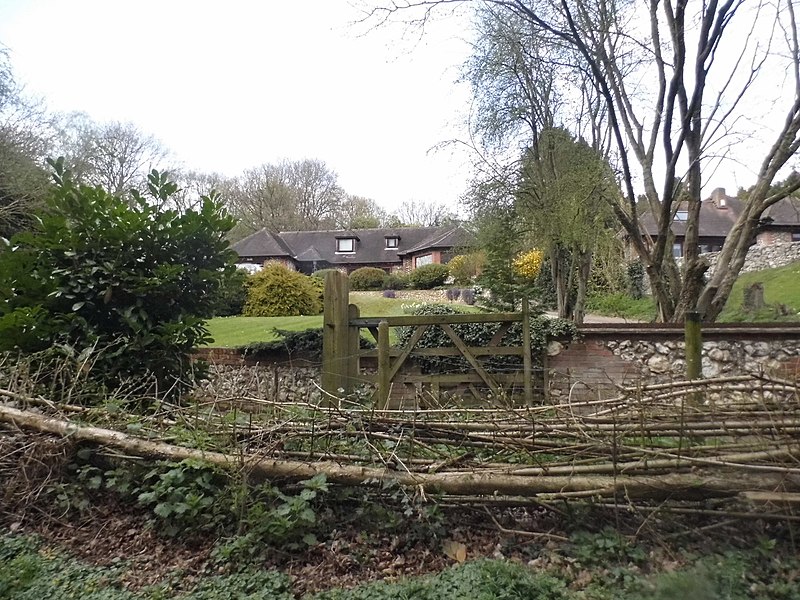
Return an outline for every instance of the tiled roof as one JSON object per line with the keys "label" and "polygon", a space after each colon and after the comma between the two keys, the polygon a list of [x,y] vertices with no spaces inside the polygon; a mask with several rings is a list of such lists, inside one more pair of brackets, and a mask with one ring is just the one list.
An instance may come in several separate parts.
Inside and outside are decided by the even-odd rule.
{"label": "tiled roof", "polygon": [[[701,208],[699,224],[699,237],[726,237],[741,212],[745,201],[724,194],[724,190],[716,190],[713,197],[705,200],[701,204]],[[785,198],[769,208],[764,212],[762,217],[765,221],[764,229],[774,226],[800,226],[800,198]],[[658,235],[658,227],[652,213],[648,212],[641,216],[642,229],[652,236]],[[672,221],[671,229],[676,236],[683,237],[686,231],[686,222],[676,219]],[[678,210],[686,209],[686,204],[682,203]]]}
{"label": "tiled roof", "polygon": [[800,198],[792,197],[785,198],[768,208],[763,214],[762,218],[767,219],[771,219],[769,225],[776,226],[795,226],[800,225]]}
{"label": "tiled roof", "polygon": [[231,245],[231,248],[241,256],[260,256],[283,257],[289,257],[293,254],[276,235],[266,229],[262,229],[254,233]]}
{"label": "tiled roof", "polygon": [[[427,250],[444,249],[467,245],[471,238],[470,234],[460,226],[443,227],[422,227],[311,231],[290,231],[275,234],[262,230],[232,245],[232,249],[241,256],[260,257],[291,257],[302,262],[325,261],[332,265],[398,263],[402,262],[402,256]],[[356,239],[355,252],[345,253],[336,252],[337,240],[348,237]],[[386,238],[398,238],[397,247],[386,248]]]}

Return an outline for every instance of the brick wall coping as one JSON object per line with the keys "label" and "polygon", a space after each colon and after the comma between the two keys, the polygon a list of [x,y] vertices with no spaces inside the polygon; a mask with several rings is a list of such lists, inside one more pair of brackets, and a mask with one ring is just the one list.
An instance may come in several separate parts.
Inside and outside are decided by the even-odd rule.
{"label": "brick wall coping", "polygon": [[[756,338],[764,340],[779,339],[800,339],[800,323],[794,322],[782,323],[724,323],[702,324],[702,335],[711,338]],[[627,338],[635,338],[678,337],[684,335],[684,325],[668,323],[604,323],[600,324],[584,324],[578,329],[584,338],[606,338],[610,337]]]}

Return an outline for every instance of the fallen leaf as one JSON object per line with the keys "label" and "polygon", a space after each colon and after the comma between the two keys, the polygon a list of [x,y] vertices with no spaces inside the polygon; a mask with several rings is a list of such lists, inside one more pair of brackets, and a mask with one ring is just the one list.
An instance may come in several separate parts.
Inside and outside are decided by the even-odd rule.
{"label": "fallen leaf", "polygon": [[448,557],[460,563],[465,562],[467,555],[467,548],[465,544],[452,540],[445,540],[443,543],[443,551]]}

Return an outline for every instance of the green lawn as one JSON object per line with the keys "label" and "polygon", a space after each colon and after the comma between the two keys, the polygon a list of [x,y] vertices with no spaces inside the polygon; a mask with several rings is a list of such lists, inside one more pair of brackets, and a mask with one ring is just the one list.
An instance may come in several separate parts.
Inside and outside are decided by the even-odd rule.
{"label": "green lawn", "polygon": [[[800,309],[800,262],[796,262],[786,266],[743,274],[737,280],[719,320],[724,322],[753,321],[800,320],[798,313]],[[743,292],[746,287],[760,281],[764,286],[764,300],[770,306],[756,314],[749,314],[742,311]],[[777,313],[776,307],[779,303],[792,310],[793,315],[780,317]]]}
{"label": "green lawn", "polygon": [[[208,327],[215,341],[211,345],[217,347],[237,347],[253,342],[277,340],[273,330],[277,329],[293,331],[322,327],[322,315],[313,316],[279,317],[222,317],[209,320]],[[352,291],[350,301],[359,307],[362,316],[367,317],[403,315],[402,305],[413,301],[406,299],[385,298],[379,295],[371,295]],[[467,308],[463,303],[458,305]]]}
{"label": "green lawn", "polygon": [[[750,322],[795,321],[800,319],[800,261],[786,266],[747,273],[740,276],[734,286],[726,305],[717,322]],[[655,314],[655,307],[651,297],[635,300],[624,294],[590,297],[587,301],[587,312],[609,316],[615,316],[644,321],[653,321]],[[756,282],[761,282],[764,286],[764,300],[770,306],[755,314],[742,312],[743,293],[745,288]],[[792,309],[792,315],[788,316],[777,315],[776,307],[780,304]]]}

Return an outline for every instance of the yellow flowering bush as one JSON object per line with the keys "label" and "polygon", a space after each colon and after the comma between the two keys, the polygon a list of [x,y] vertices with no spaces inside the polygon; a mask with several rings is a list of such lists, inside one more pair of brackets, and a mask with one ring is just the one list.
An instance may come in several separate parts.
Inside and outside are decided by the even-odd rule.
{"label": "yellow flowering bush", "polygon": [[514,274],[522,278],[533,281],[539,275],[543,261],[544,256],[543,251],[536,249],[519,253],[513,261],[512,266]]}
{"label": "yellow flowering bush", "polygon": [[487,258],[483,252],[476,252],[465,255],[455,255],[447,264],[455,284],[460,285],[468,285],[473,281],[475,277],[481,274]]}

